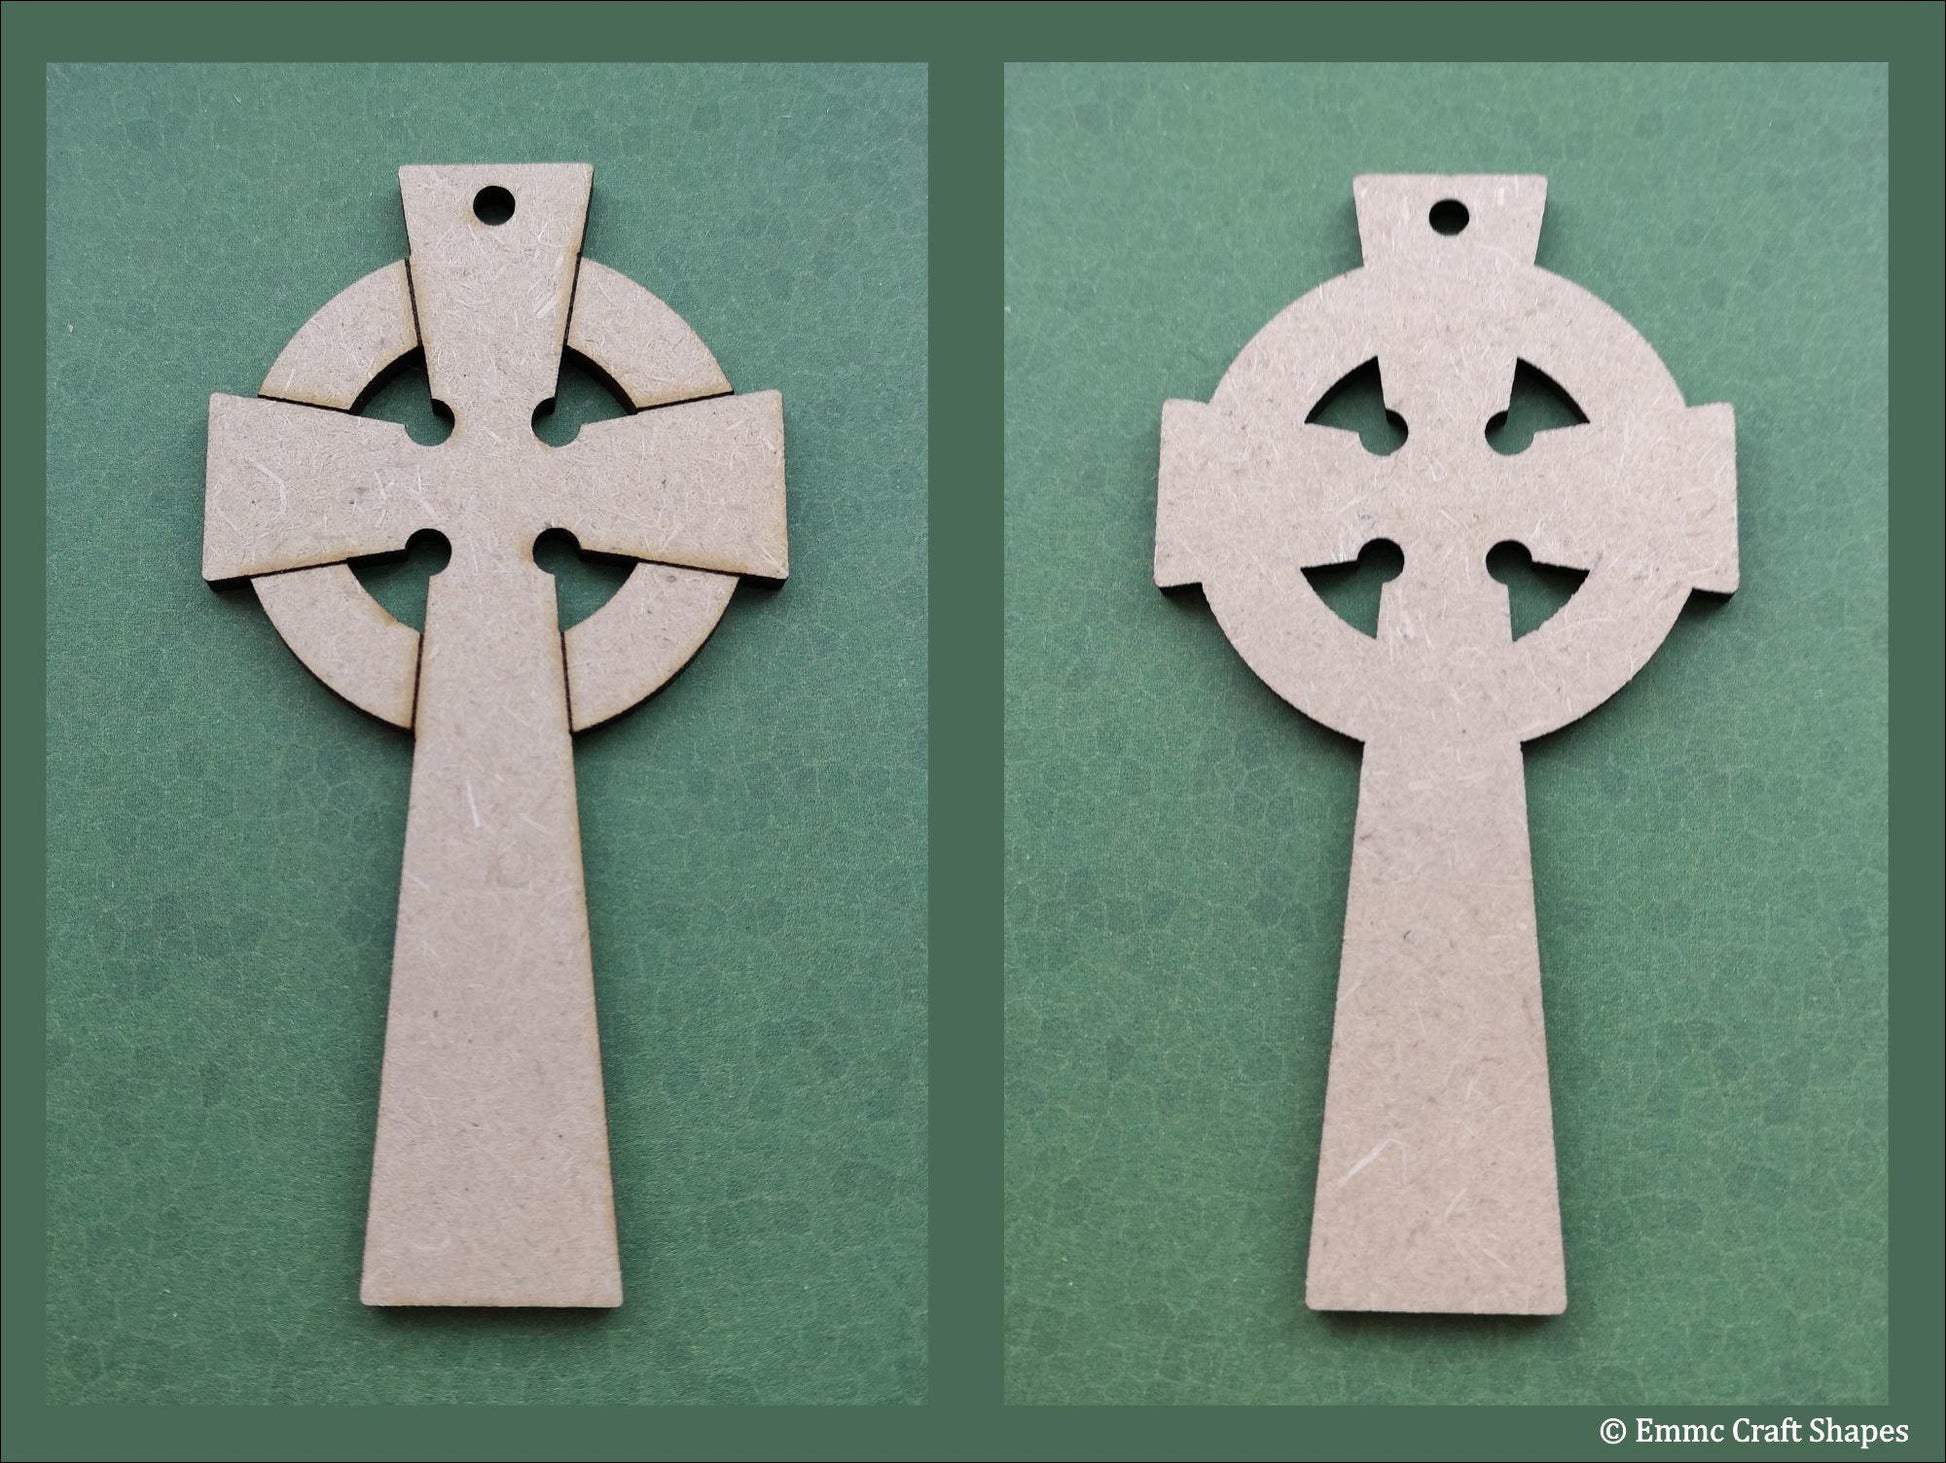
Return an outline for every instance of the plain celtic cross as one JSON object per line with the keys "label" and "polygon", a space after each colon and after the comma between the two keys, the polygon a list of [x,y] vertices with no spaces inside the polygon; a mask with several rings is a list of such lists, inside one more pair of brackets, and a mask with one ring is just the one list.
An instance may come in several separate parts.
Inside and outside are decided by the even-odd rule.
{"label": "plain celtic cross", "polygon": [[[1567,1303],[1521,745],[1592,711],[1636,674],[1660,644],[1694,589],[1728,595],[1738,584],[1734,419],[1729,405],[1688,406],[1663,362],[1622,316],[1574,284],[1535,266],[1547,185],[1535,176],[1361,176],[1353,184],[1364,266],[1317,287],[1276,316],[1237,356],[1209,402],[1169,401],[1163,410],[1155,578],[1163,588],[1199,583],[1227,637],[1256,673],[1301,712],[1365,744],[1307,1273],[1307,1303],[1320,1310],[1557,1313]],[[1530,635],[1512,637],[1506,590],[1487,573],[1487,554],[1507,540],[1523,544],[1537,562],[1586,572],[1571,602]],[[1403,550],[1403,571],[1384,587],[1375,637],[1355,630],[1323,604],[1302,571],[1355,560],[1376,539]],[[1487,441],[1523,361],[1565,386],[1587,420],[1537,434],[1523,452],[1505,457]],[[1332,387],[1375,359],[1387,407],[1408,425],[1404,446],[1378,457],[1356,435],[1309,420]]]}

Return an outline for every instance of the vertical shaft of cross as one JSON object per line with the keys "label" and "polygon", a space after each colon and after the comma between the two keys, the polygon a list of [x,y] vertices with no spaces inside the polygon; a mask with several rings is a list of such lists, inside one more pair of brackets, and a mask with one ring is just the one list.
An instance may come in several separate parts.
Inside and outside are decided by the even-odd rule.
{"label": "vertical shaft of cross", "polygon": [[415,750],[367,1231],[363,1298],[369,1305],[616,1306],[621,1295],[564,660],[553,582],[531,559],[533,537],[550,520],[542,503],[545,451],[530,435],[531,412],[554,391],[587,205],[591,170],[581,165],[401,169],[413,297],[433,394],[454,410],[454,435],[413,482],[439,500],[453,558],[429,586],[414,715]]}
{"label": "vertical shaft of cross", "polygon": [[[529,560],[456,546],[452,563],[429,583],[414,760],[367,1230],[363,1300],[380,1305],[614,1306],[621,1297],[565,680],[553,581]],[[481,601],[492,605],[490,617],[467,612]]]}
{"label": "vertical shaft of cross", "polygon": [[1565,1309],[1565,1284],[1521,746],[1510,734],[1467,736],[1444,727],[1369,741],[1364,753],[1307,1278],[1307,1305],[1318,1310],[1555,1314]]}

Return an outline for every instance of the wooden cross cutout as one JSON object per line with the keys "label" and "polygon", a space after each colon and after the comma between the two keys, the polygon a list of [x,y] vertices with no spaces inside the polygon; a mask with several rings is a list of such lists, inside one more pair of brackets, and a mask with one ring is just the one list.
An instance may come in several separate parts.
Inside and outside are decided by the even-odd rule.
{"label": "wooden cross cutout", "polygon": [[[1226,635],[1256,673],[1301,712],[1365,744],[1307,1278],[1307,1304],[1319,1310],[1560,1313],[1566,1301],[1521,745],[1585,714],[1626,684],[1663,640],[1693,589],[1728,594],[1737,587],[1734,420],[1727,404],[1690,408],[1655,352],[1619,313],[1535,264],[1546,180],[1530,176],[1362,176],[1353,183],[1364,264],[1289,305],[1242,350],[1208,403],[1169,401],[1163,411],[1155,577],[1162,588],[1200,583]],[[1488,550],[1511,539],[1540,562],[1587,572],[1571,603],[1529,635],[1512,638],[1505,589],[1486,572]],[[1355,631],[1319,600],[1302,570],[1351,560],[1378,538],[1403,550],[1404,570],[1384,587],[1376,637]],[[1485,431],[1508,404],[1518,361],[1560,382],[1585,413],[1585,424],[1539,433],[1521,454],[1500,456]],[[1356,435],[1306,421],[1332,386],[1376,358],[1386,405],[1408,425],[1404,446],[1381,458]]]}
{"label": "wooden cross cutout", "polygon": [[[361,1295],[371,1305],[616,1306],[621,1297],[570,734],[627,708],[675,673],[713,628],[739,575],[787,576],[781,398],[774,392],[735,396],[702,342],[654,295],[580,254],[593,169],[576,164],[401,168],[410,257],[350,286],[295,335],[255,398],[211,397],[203,574],[212,584],[249,579],[280,631],[305,663],[353,702],[416,735]],[[614,600],[562,637],[553,581],[531,557],[537,536],[566,528],[584,548],[641,561]],[[448,538],[451,560],[429,583],[423,635],[390,618],[360,587],[345,561],[398,549],[427,527]],[[568,447],[549,448],[531,430],[535,411],[554,396],[564,344],[593,360],[645,412],[586,427]],[[444,444],[422,448],[397,425],[349,414],[365,388],[412,349],[423,348],[432,394],[455,418]]]}

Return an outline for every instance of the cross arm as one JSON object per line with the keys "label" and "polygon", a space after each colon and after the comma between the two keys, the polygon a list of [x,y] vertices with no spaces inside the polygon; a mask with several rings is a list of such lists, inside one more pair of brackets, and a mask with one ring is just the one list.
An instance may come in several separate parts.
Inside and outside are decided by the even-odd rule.
{"label": "cross arm", "polygon": [[1715,403],[1641,421],[1587,424],[1537,433],[1525,451],[1505,461],[1509,536],[1519,538],[1538,562],[1587,570],[1621,556],[1638,574],[1645,570],[1711,593],[1734,593],[1739,577],[1735,480],[1735,427],[1732,407]]}
{"label": "cross arm", "polygon": [[1300,422],[1266,424],[1236,415],[1214,404],[1172,399],[1164,404],[1159,473],[1155,580],[1164,589],[1200,582],[1236,557],[1279,559],[1293,570],[1353,561],[1366,544],[1393,531],[1381,510],[1389,469],[1366,451],[1358,434]]}
{"label": "cross arm", "polygon": [[556,501],[550,507],[555,526],[571,531],[585,550],[650,561],[782,581],[788,574],[781,395],[774,391],[722,397],[654,409],[629,417],[591,424],[557,455]]}
{"label": "cross arm", "polygon": [[415,446],[401,426],[310,406],[217,394],[210,403],[203,574],[212,584],[398,550],[416,530],[433,525],[433,513],[420,488]]}

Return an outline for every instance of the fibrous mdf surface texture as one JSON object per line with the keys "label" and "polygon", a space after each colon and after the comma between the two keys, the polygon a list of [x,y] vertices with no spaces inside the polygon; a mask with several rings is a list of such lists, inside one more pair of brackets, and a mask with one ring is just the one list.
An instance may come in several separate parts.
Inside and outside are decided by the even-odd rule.
{"label": "fibrous mdf surface texture", "polygon": [[[1583,716],[1627,682],[1661,643],[1692,590],[1729,594],[1738,586],[1734,419],[1728,405],[1689,407],[1657,355],[1621,316],[1577,286],[1535,266],[1547,184],[1533,176],[1362,176],[1353,182],[1364,265],[1298,299],[1245,346],[1208,403],[1168,401],[1163,412],[1155,567],[1158,586],[1201,585],[1228,638],[1261,678],[1300,711],[1365,744],[1307,1278],[1307,1303],[1319,1310],[1558,1313],[1567,1303],[1520,744]],[[1487,572],[1487,553],[1506,541],[1586,576],[1569,605],[1528,636],[1512,637],[1505,589]],[[1302,571],[1353,560],[1376,539],[1399,546],[1404,569],[1384,587],[1376,635],[1363,635],[1324,606]],[[1586,422],[1537,434],[1523,452],[1503,456],[1487,440],[1523,361],[1567,389]],[[1386,406],[1408,427],[1403,447],[1378,457],[1356,435],[1306,420],[1335,384],[1376,359]]]}
{"label": "fibrous mdf surface texture", "polygon": [[[203,574],[214,583],[246,578],[302,662],[353,703],[416,736],[368,1223],[362,1298],[374,1305],[615,1306],[621,1299],[570,733],[626,710],[673,675],[715,627],[739,575],[787,576],[781,400],[775,392],[737,396],[695,333],[647,290],[579,254],[593,172],[585,164],[401,168],[410,257],[350,285],[295,334],[253,399],[217,394],[211,401]],[[532,561],[534,539],[561,527],[587,548],[640,561],[610,604],[562,636],[551,578]],[[552,397],[564,348],[578,349],[621,386],[640,414],[591,426],[558,450],[533,435],[533,413]],[[360,586],[347,561],[398,550],[421,528],[445,534],[452,558],[430,582],[423,633],[395,621]],[[396,426],[349,414],[371,381],[412,350],[423,349],[432,393],[455,417],[447,442],[422,448]]]}

